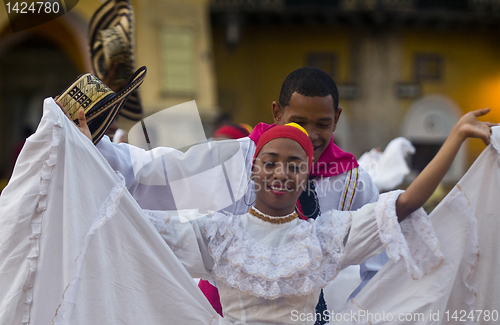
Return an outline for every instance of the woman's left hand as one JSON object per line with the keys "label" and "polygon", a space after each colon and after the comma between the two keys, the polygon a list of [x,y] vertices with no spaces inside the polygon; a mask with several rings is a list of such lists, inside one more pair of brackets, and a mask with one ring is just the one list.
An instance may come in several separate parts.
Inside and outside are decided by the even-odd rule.
{"label": "woman's left hand", "polygon": [[467,138],[478,138],[482,140],[487,146],[490,141],[491,127],[499,125],[498,123],[486,122],[482,122],[478,120],[478,117],[483,116],[490,112],[490,108],[486,108],[470,112],[464,115],[459,121],[456,126],[460,134],[463,138],[464,141]]}

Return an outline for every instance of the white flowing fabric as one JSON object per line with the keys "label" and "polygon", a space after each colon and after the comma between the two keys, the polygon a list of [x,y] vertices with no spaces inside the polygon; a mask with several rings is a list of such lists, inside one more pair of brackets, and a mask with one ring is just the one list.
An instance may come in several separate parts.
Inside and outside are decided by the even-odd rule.
{"label": "white flowing fabric", "polygon": [[[500,323],[500,281],[497,273],[500,268],[500,257],[497,240],[500,229],[500,201],[498,197],[500,190],[500,127],[493,127],[490,145],[484,151],[465,175],[430,216],[435,230],[440,242],[440,249],[444,256],[442,265],[416,282],[405,271],[405,265],[390,260],[373,278],[351,303],[347,312],[353,311],[353,315],[365,314],[371,313],[372,317],[368,323],[366,317],[355,319],[347,317],[353,324],[494,324]],[[373,318],[382,317],[384,313],[393,315],[394,321]],[[399,320],[399,316],[412,319]]]}
{"label": "white flowing fabric", "polygon": [[415,153],[415,149],[409,140],[403,137],[399,137],[394,139],[388,144],[383,152],[373,149],[365,153],[358,159],[358,163],[367,171],[380,192],[388,191],[396,189],[403,181],[410,171],[405,159],[407,156]]}
{"label": "white flowing fabric", "polygon": [[[226,324],[210,306],[179,261],[152,225],[146,221],[143,212],[125,188],[123,178],[113,171],[93,145],[66,118],[52,99],[46,99],[42,121],[36,133],[28,139],[20,156],[10,183],[0,196],[0,324]],[[500,171],[499,167],[500,131],[498,127],[493,130],[492,142],[465,176],[432,215],[432,222],[440,242],[427,247],[442,251],[445,260],[416,281],[407,272],[419,278],[419,258],[410,263],[405,256],[425,257],[422,249],[393,250],[399,243],[388,244],[389,254],[396,262],[390,261],[349,305],[342,322],[336,320],[331,323],[389,324],[425,324],[474,323],[468,313],[472,310],[479,319],[476,323],[497,323],[500,306],[500,285],[496,272],[500,266],[500,257],[496,247],[496,239],[500,230],[499,217]],[[415,242],[426,235],[424,224],[418,226],[418,218],[411,218],[400,225],[407,241]],[[353,247],[366,236],[362,234],[349,239]],[[358,315],[369,313],[365,318],[348,319],[350,315]],[[387,208],[394,208],[394,204],[387,204]],[[381,222],[379,228],[389,226]],[[398,321],[400,315],[407,318]]]}
{"label": "white flowing fabric", "polygon": [[[367,171],[379,191],[383,192],[397,189],[404,179],[410,172],[410,170],[405,159],[409,155],[415,153],[415,149],[409,140],[403,137],[399,137],[390,141],[383,152],[375,148],[365,153],[358,159],[358,163]],[[340,308],[332,308],[336,311],[342,309],[348,299],[356,296],[359,292],[382,267],[389,259],[387,254],[384,252],[369,259],[360,265],[361,284],[354,290],[348,291],[336,291],[325,293],[325,297],[330,298],[335,297],[337,301],[344,297]],[[360,284],[360,279],[346,277],[344,286],[351,287],[356,283]],[[329,304],[329,306],[338,306],[338,304]],[[335,282],[342,281],[338,277]],[[352,286],[346,286],[350,282]],[[350,270],[347,269],[342,272]]]}
{"label": "white flowing fabric", "polygon": [[122,177],[114,172],[92,143],[86,139],[64,115],[52,99],[48,98],[44,103],[44,115],[36,133],[28,139],[21,153],[12,178],[0,197],[0,324],[219,324],[220,318],[154,228],[143,217],[142,210],[127,191]]}

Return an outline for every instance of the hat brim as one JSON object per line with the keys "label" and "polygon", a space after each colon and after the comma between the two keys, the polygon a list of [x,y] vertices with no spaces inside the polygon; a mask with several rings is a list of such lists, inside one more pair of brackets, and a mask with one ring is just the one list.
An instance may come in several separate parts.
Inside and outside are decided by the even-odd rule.
{"label": "hat brim", "polygon": [[143,82],[147,72],[147,68],[143,66],[136,71],[127,84],[121,92],[115,93],[104,84],[96,77],[90,74],[86,74],[82,75],[73,82],[66,90],[62,92],[58,99],[67,110],[74,122],[78,124],[78,110],[83,109],[86,117],[86,121],[92,136],[92,140],[94,144],[98,143],[104,135],[106,131],[114,120],[129,97]]}
{"label": "hat brim", "polygon": [[94,144],[98,143],[104,135],[106,131],[117,116],[129,97],[143,82],[147,72],[147,68],[143,66],[136,71],[129,81],[126,87],[101,107],[93,111],[90,111],[87,117],[87,123],[91,132]]}
{"label": "hat brim", "polygon": [[[134,71],[135,61],[134,50],[135,46],[134,25],[134,15],[132,6],[128,0],[110,0],[97,9],[90,21],[89,28],[89,38],[90,44],[91,60],[95,75],[101,80],[106,76],[113,65],[117,63],[113,82],[121,83],[129,79]],[[143,115],[143,111],[138,92],[136,91],[129,95],[129,99],[123,104],[120,114],[130,120],[137,121],[141,119]]]}

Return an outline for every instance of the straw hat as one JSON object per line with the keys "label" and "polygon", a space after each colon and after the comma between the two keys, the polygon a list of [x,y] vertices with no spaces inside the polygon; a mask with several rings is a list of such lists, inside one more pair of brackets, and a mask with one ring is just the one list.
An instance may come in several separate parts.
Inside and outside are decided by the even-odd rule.
{"label": "straw hat", "polygon": [[84,109],[87,121],[93,140],[94,145],[98,143],[129,97],[142,83],[146,75],[147,67],[140,67],[130,79],[124,89],[117,93],[114,92],[95,76],[88,73],[82,75],[76,80],[56,99],[67,109],[70,116],[76,124],[78,121],[78,112],[80,108]]}
{"label": "straw hat", "polygon": [[[92,66],[96,77],[102,80],[108,74],[113,64],[117,64],[113,80],[111,80],[111,84],[118,85],[123,84],[133,75],[135,68],[135,60],[134,51],[135,47],[134,26],[134,15],[132,6],[128,0],[111,0],[104,3],[94,14],[89,25],[89,36]],[[142,108],[138,92],[134,91],[124,105],[119,114],[131,120],[137,121],[141,119],[143,114]]]}

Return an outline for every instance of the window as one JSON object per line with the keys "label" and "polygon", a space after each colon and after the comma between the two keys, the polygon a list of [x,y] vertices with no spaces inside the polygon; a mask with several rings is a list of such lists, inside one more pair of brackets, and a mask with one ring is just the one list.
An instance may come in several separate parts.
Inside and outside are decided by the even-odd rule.
{"label": "window", "polygon": [[195,91],[195,67],[194,69],[195,48],[194,33],[190,28],[180,27],[166,27],[162,29],[161,38],[161,58],[162,62],[161,69],[161,88],[164,93],[169,94],[194,95]]}
{"label": "window", "polygon": [[332,52],[312,52],[307,55],[306,62],[306,66],[314,67],[320,69],[328,74],[335,80],[337,79],[338,75],[338,59],[336,54]]}
{"label": "window", "polygon": [[443,58],[438,54],[429,54],[417,53],[414,58],[414,77],[416,81],[437,81],[442,78],[443,70]]}

